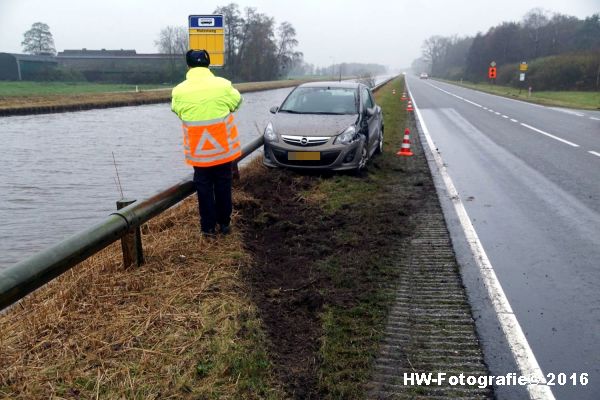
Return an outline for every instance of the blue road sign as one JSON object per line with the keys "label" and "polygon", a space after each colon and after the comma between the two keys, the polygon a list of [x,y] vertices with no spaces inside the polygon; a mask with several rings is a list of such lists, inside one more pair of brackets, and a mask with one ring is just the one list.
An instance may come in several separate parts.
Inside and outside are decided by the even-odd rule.
{"label": "blue road sign", "polygon": [[201,29],[206,28],[204,29],[224,28],[224,19],[223,15],[189,15],[189,29]]}

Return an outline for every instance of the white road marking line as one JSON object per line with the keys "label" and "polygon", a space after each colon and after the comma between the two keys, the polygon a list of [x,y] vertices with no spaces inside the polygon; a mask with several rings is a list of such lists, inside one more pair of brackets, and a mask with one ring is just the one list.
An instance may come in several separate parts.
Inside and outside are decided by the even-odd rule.
{"label": "white road marking line", "polygon": [[415,111],[424,136],[445,185],[461,224],[475,261],[479,268],[491,301],[509,346],[513,354],[521,375],[537,377],[540,384],[527,384],[527,389],[530,399],[543,399],[551,400],[555,399],[550,388],[546,383],[545,377],[529,345],[521,327],[514,313],[475,230],[468,214],[448,173],[440,154],[436,152],[436,148],[430,135],[424,120],[411,94]]}
{"label": "white road marking line", "polygon": [[[521,125],[525,127],[547,136],[554,139],[569,145],[573,147],[579,147],[579,145],[538,129],[527,124],[521,123]],[[454,94],[429,83],[426,83],[430,86],[450,95],[484,109],[494,113],[497,115],[501,115],[501,113],[485,107]],[[572,111],[556,108],[550,108],[563,112],[579,116],[584,116],[584,114],[579,113]],[[596,120],[600,120],[600,118],[590,117],[590,119]],[[511,118],[510,121],[517,123],[517,120]],[[508,116],[502,115],[503,118],[509,118]],[[595,155],[598,155],[594,152],[589,152]]]}
{"label": "white road marking line", "polygon": [[594,155],[600,157],[600,153],[593,151],[589,151],[589,153]]}
{"label": "white road marking line", "polygon": [[463,100],[467,102],[480,108],[484,107],[483,106],[479,104],[469,100],[463,98],[462,100]]}
{"label": "white road marking line", "polygon": [[600,118],[592,117],[590,117],[590,119],[598,121],[600,121]]}
{"label": "white road marking line", "polygon": [[586,115],[578,112],[560,108],[556,107],[551,107],[551,109],[565,113],[576,116],[583,117]]}
{"label": "white road marking line", "polygon": [[425,83],[428,85],[434,88],[452,96],[459,99],[467,102],[480,108],[488,109],[479,104],[472,101],[466,99],[458,95],[452,93],[436,86],[432,84],[428,83]]}
{"label": "white road marking line", "polygon": [[520,123],[520,125],[549,137],[553,139],[557,140],[573,147],[579,147],[579,145],[561,138],[541,130],[526,124],[522,123]]}

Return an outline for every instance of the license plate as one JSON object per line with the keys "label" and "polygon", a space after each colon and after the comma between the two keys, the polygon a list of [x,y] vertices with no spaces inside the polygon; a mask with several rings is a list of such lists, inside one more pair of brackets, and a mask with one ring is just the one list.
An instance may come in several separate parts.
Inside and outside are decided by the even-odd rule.
{"label": "license plate", "polygon": [[316,160],[320,160],[320,152],[288,152],[288,160],[298,161],[299,160],[312,160],[310,161]]}

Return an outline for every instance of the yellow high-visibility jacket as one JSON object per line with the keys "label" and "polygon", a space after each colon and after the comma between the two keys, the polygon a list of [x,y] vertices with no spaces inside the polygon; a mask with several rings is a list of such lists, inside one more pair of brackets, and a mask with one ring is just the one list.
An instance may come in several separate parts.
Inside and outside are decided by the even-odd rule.
{"label": "yellow high-visibility jacket", "polygon": [[241,154],[241,147],[238,132],[231,113],[241,106],[242,98],[239,92],[232,86],[231,82],[223,78],[215,77],[208,68],[197,67],[189,70],[186,76],[186,80],[175,87],[172,92],[172,101],[171,108],[182,121],[184,137],[184,152],[186,161],[189,165],[203,167],[218,165],[237,159]]}

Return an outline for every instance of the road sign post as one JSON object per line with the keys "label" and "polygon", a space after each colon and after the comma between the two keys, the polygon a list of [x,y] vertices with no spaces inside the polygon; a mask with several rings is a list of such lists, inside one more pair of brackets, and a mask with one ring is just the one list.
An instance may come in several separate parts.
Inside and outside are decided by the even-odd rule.
{"label": "road sign post", "polygon": [[525,74],[528,70],[528,65],[526,61],[522,61],[519,66],[520,75],[519,78],[520,82],[523,82],[520,86],[519,94],[521,94],[521,88],[525,86],[524,85],[526,74]]}
{"label": "road sign post", "polygon": [[190,15],[188,19],[189,35],[189,48],[195,50],[205,50],[209,53],[212,67],[222,67],[225,62],[224,56],[225,44],[225,25],[224,16],[220,14],[215,14],[211,15]]}
{"label": "road sign post", "polygon": [[519,88],[519,94],[521,94],[521,91],[524,85],[525,80],[526,76],[527,75],[523,72],[522,71],[519,75],[519,83],[520,81]]}

